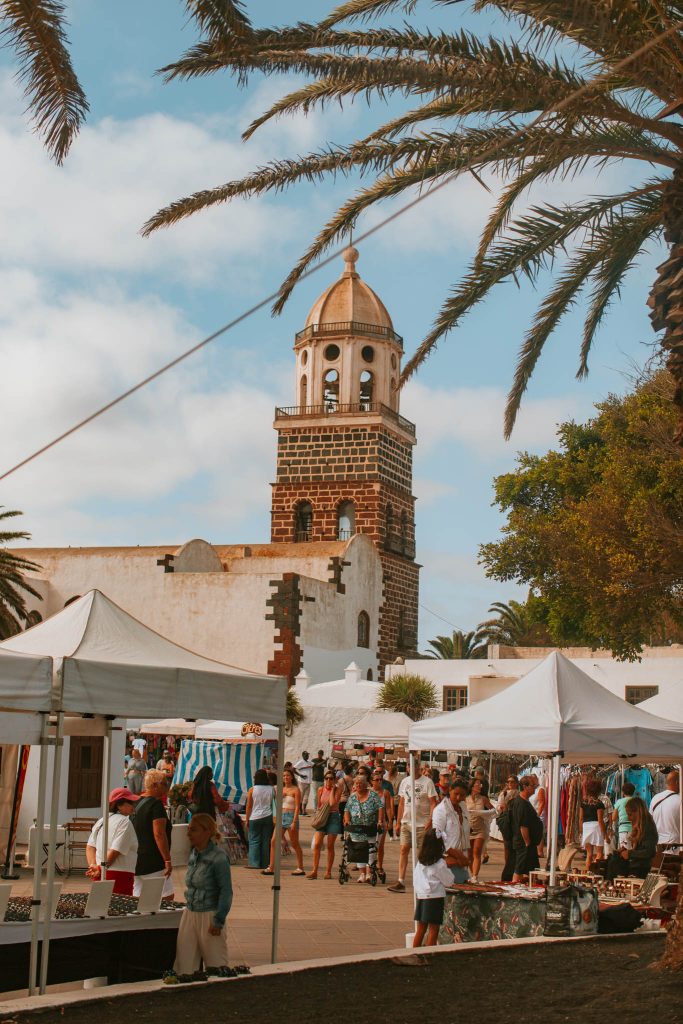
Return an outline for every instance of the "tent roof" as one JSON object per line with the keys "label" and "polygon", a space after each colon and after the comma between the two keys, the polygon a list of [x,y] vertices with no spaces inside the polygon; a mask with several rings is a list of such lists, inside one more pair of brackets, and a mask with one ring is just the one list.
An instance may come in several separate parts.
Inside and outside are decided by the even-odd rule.
{"label": "tent roof", "polygon": [[0,644],[0,708],[31,711],[49,709],[52,684],[53,665],[51,657],[44,654],[24,653],[5,650]]}
{"label": "tent roof", "polygon": [[379,710],[371,710],[346,729],[330,733],[330,738],[358,741],[385,743],[407,743],[408,739],[410,726],[414,724],[408,716],[399,712]]}
{"label": "tent roof", "polygon": [[195,734],[196,739],[235,740],[240,742],[261,741],[278,739],[278,729],[265,723],[261,723],[262,733],[258,736],[251,732],[243,733],[242,728],[246,724],[241,721],[220,721],[198,722]]}
{"label": "tent roof", "polygon": [[166,735],[188,737],[193,737],[198,723],[195,721],[187,721],[184,719],[172,719],[168,718],[148,723],[141,724],[136,731],[148,735]]}
{"label": "tent roof", "polygon": [[410,749],[437,749],[501,751],[513,753],[563,753],[565,760],[592,763],[608,762],[621,759],[652,760],[678,760],[683,753],[683,725],[653,716],[629,704],[600,685],[560,653],[553,652],[519,681],[491,698],[456,711],[413,724],[410,731]]}
{"label": "tent roof", "polygon": [[0,644],[0,650],[27,655],[51,657],[62,674],[56,672],[51,706],[44,693],[37,694],[35,702],[29,706],[16,695],[12,685],[5,686],[6,677],[0,661],[0,705],[38,711],[50,709],[86,713],[116,715],[127,718],[155,716],[162,709],[171,717],[213,719],[227,717],[255,721],[265,720],[278,724],[285,722],[286,682],[282,677],[261,675],[205,658],[174,643],[143,624],[97,590],[92,590],[44,622]]}
{"label": "tent roof", "polygon": [[638,708],[650,714],[664,717],[673,721],[683,723],[683,682],[674,689],[668,689],[638,704]]}

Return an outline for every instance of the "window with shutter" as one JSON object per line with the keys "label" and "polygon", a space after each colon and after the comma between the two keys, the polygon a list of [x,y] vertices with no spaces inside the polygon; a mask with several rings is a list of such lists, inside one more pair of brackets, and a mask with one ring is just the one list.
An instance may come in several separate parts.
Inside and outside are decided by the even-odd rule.
{"label": "window with shutter", "polygon": [[100,806],[101,798],[104,737],[70,737],[67,801],[67,809],[82,809]]}

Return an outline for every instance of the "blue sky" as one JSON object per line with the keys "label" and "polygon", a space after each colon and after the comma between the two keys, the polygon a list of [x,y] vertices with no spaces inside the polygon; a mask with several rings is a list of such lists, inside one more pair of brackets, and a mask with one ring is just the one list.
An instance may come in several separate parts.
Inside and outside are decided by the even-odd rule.
{"label": "blue sky", "polygon": [[[238,177],[266,161],[349,139],[379,123],[388,111],[364,104],[276,123],[243,145],[239,132],[287,86],[282,80],[258,80],[241,92],[227,76],[165,87],[152,73],[195,41],[180,4],[165,0],[120,0],[115,4],[76,0],[69,4],[74,61],[92,106],[88,123],[63,168],[54,167],[27,128],[8,50],[0,52],[0,154],[5,185],[0,205],[3,246],[0,255],[0,404],[7,417],[0,441],[0,465],[3,469],[278,286],[313,234],[352,186],[347,182],[294,188],[283,195],[211,211],[146,241],[136,233],[145,219],[167,200]],[[0,504],[21,508],[36,545],[178,544],[196,535],[217,543],[265,541],[269,533],[269,484],[274,474],[273,405],[294,402],[292,341],[317,295],[341,269],[341,262],[303,282],[277,320],[264,311],[149,389],[4,483]],[[402,396],[402,411],[417,423],[416,477],[418,559],[423,563],[421,643],[454,625],[469,629],[485,616],[490,602],[517,596],[514,587],[485,580],[476,558],[478,544],[495,538],[501,519],[491,505],[493,476],[512,469],[517,450],[546,451],[559,420],[586,417],[595,401],[626,388],[631,365],[646,360],[652,340],[645,302],[659,252],[644,257],[595,342],[588,381],[576,382],[582,308],[566,319],[546,347],[510,443],[502,441],[503,403],[525,328],[542,293],[510,285],[500,289],[442,345]],[[462,178],[362,245],[358,270],[384,301],[409,354],[423,336],[441,299],[464,270],[491,199],[472,178]],[[633,169],[627,166],[548,187],[542,198],[557,202],[606,191],[631,179]],[[249,9],[258,22],[311,19],[327,11],[327,0],[250,0]],[[439,13],[439,23],[464,24],[459,4]],[[469,15],[467,25],[504,31],[502,24]],[[391,209],[387,206],[358,226],[361,231]],[[420,15],[432,25],[438,21],[424,4]]]}

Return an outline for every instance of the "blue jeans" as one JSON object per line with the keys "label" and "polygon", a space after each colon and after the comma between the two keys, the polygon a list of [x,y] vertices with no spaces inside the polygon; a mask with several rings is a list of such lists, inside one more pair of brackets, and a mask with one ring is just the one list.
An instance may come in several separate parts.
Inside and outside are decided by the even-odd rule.
{"label": "blue jeans", "polygon": [[263,818],[250,820],[248,831],[248,866],[254,868],[267,868],[270,860],[270,845],[273,832],[273,821],[272,817]]}

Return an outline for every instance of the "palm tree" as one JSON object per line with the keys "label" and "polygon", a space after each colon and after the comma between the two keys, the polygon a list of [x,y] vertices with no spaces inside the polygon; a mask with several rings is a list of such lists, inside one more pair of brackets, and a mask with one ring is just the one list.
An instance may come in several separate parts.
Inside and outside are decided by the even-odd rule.
{"label": "palm tree", "polygon": [[486,657],[486,641],[482,642],[482,635],[478,629],[467,633],[460,630],[454,630],[452,636],[439,636],[428,642],[428,646],[432,648],[432,652],[427,652],[425,657],[429,658],[450,660],[455,659],[473,659]]}
{"label": "palm tree", "polygon": [[[15,50],[19,69],[18,76],[24,87],[24,93],[35,130],[42,139],[51,156],[58,164],[62,163],[89,110],[87,99],[74,69],[68,49],[67,28],[64,4],[58,0],[0,0],[0,22],[5,39]],[[234,40],[247,37],[252,30],[241,0],[184,0],[183,5],[207,40],[219,40],[228,36]]]}
{"label": "palm tree", "polygon": [[292,687],[287,690],[286,701],[286,718],[285,731],[288,736],[292,735],[294,728],[304,720],[305,714],[303,707],[299,698]]}
{"label": "palm tree", "polygon": [[390,710],[404,713],[414,721],[419,721],[430,711],[437,709],[439,705],[436,690],[433,684],[424,677],[416,674],[405,673],[393,676],[382,684],[379,691],[376,704],[377,709],[384,710]]}
{"label": "palm tree", "polygon": [[[40,570],[40,566],[9,551],[4,545],[17,540],[30,540],[30,534],[22,531],[12,531],[0,530],[0,639],[5,639],[22,630],[28,624],[34,624],[34,615],[27,610],[23,591],[41,600],[41,595],[26,582],[24,572]],[[0,522],[23,514],[15,510],[4,510],[0,506]]]}
{"label": "palm tree", "polygon": [[[432,327],[403,371],[404,382],[496,284],[527,278],[534,282],[550,268],[554,282],[537,310],[522,345],[506,408],[505,433],[509,437],[524,392],[548,337],[583,293],[586,311],[577,375],[586,375],[592,341],[625,276],[648,244],[664,238],[669,254],[660,267],[650,297],[652,323],[677,386],[674,400],[682,414],[679,438],[683,441],[683,309],[677,284],[683,272],[683,125],[672,119],[683,107],[683,42],[680,31],[683,4],[669,0],[566,0],[471,0],[474,10],[498,9],[515,25],[516,37],[500,41],[464,31],[385,26],[387,13],[413,11],[411,0],[347,0],[320,23],[253,31],[248,38],[231,33],[205,40],[163,70],[166,80],[195,78],[226,70],[244,85],[250,73],[306,75],[304,84],[280,98],[247,128],[244,139],[278,116],[363,99],[414,98],[414,104],[350,145],[327,145],[319,151],[270,163],[243,177],[176,201],[153,216],[142,230],[146,234],[218,203],[280,190],[298,181],[354,174],[371,179],[346,200],[313,240],[283,284],[274,311],[280,311],[301,275],[325,252],[341,240],[368,209],[378,202],[442,184],[464,170],[502,186],[467,273],[444,300]],[[624,162],[633,170],[631,184],[622,191],[579,199],[563,206],[541,201],[521,213],[517,204],[531,186]],[[456,0],[433,0],[454,19]],[[374,14],[382,20],[375,26],[367,25]]]}
{"label": "palm tree", "polygon": [[496,616],[479,624],[478,629],[491,643],[514,647],[523,646],[536,646],[553,642],[545,624],[540,619],[534,604],[538,599],[531,596],[525,604],[512,599],[509,603],[495,602],[487,610]]}

